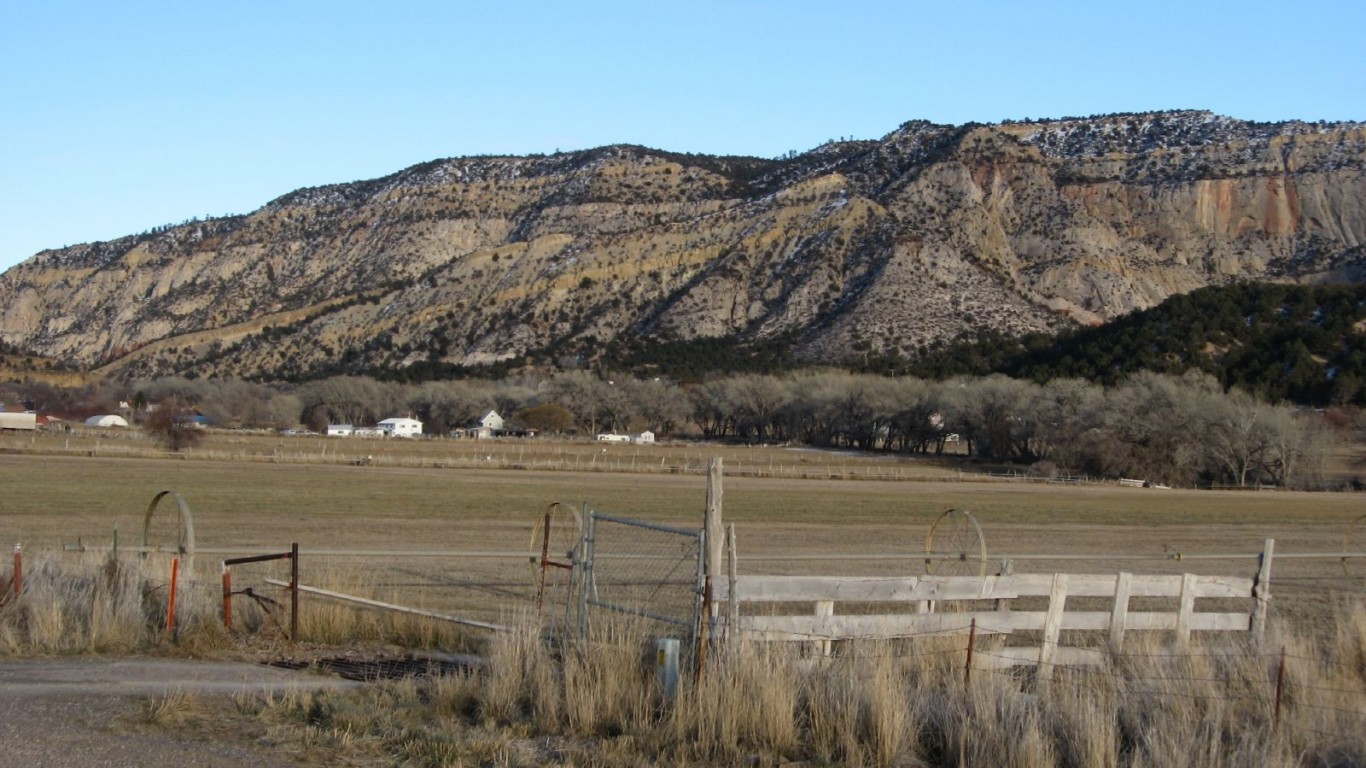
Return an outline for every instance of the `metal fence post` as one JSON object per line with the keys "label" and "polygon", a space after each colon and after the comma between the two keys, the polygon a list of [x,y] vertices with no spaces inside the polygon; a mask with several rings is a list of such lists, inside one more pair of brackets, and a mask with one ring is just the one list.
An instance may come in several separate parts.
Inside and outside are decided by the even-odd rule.
{"label": "metal fence post", "polygon": [[656,641],[657,654],[656,663],[656,674],[665,702],[673,702],[676,697],[679,678],[679,666],[680,644],[679,639],[669,638],[661,638]]}
{"label": "metal fence post", "polygon": [[580,592],[578,626],[579,633],[582,640],[586,641],[588,636],[588,608],[594,576],[594,546],[596,523],[596,512],[591,509],[587,512],[583,544],[584,558],[582,573],[582,582]]}
{"label": "metal fence post", "polygon": [[291,630],[290,637],[292,642],[298,642],[298,611],[299,579],[299,546],[297,542],[291,544],[290,556],[291,564],[290,592],[291,604]]}
{"label": "metal fence post", "polygon": [[231,630],[232,626],[231,587],[231,569],[225,562],[222,566],[222,578],[223,620],[226,629]]}
{"label": "metal fence post", "polygon": [[174,557],[171,562],[171,569],[166,622],[166,627],[168,636],[174,637],[176,621],[176,606],[178,582],[178,574],[180,561],[179,557]]}

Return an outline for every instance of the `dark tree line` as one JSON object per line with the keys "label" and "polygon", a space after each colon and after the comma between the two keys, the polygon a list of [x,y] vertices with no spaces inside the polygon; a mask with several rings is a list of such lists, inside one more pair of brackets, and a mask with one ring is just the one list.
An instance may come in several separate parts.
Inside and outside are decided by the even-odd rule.
{"label": "dark tree line", "polygon": [[875,360],[873,368],[938,380],[959,375],[983,376],[996,372],[1040,382],[1075,377],[1112,387],[1142,371],[1177,375],[1194,370],[1212,375],[1226,391],[1237,387],[1268,401],[1316,405],[1366,405],[1366,335],[1357,329],[1366,321],[1366,284],[1319,286],[1249,283],[1203,289],[1172,297],[1156,307],[1124,316],[1103,326],[1050,336],[1041,333],[1012,338],[996,332],[982,332],[924,352],[913,361]]}
{"label": "dark tree line", "polygon": [[[1138,478],[1169,484],[1321,486],[1325,453],[1337,436],[1323,413],[1265,401],[1237,389],[1226,392],[1215,378],[1192,370],[1180,376],[1143,372],[1106,387],[1079,379],[1056,379],[1045,384],[998,375],[930,380],[829,370],[775,374],[741,373],[684,385],[665,379],[574,371],[551,376],[527,376],[494,381],[475,379],[408,384],[342,375],[298,385],[265,385],[234,380],[161,379],[136,385],[132,394],[113,385],[69,391],[33,385],[9,387],[14,398],[75,416],[112,411],[118,402],[129,402],[146,424],[147,404],[174,403],[178,414],[204,415],[214,427],[286,428],[302,424],[320,432],[334,422],[365,426],[393,416],[410,415],[423,421],[426,434],[439,435],[473,424],[490,410],[497,410],[511,427],[575,436],[650,430],[662,437],[680,436],[750,443],[772,443],[919,455],[962,454],[979,461],[1027,466],[1038,472]],[[1337,411],[1337,423],[1351,425],[1354,411]],[[153,421],[146,426],[164,430],[176,424]]]}

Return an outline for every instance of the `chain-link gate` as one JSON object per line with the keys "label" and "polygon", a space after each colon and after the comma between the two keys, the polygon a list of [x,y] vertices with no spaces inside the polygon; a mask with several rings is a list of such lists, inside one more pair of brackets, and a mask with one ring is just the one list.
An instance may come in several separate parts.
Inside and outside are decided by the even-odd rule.
{"label": "chain-link gate", "polygon": [[584,523],[584,534],[576,569],[577,629],[585,637],[590,630],[590,611],[594,616],[598,610],[664,624],[693,644],[698,636],[702,619],[705,577],[704,566],[704,532],[621,518],[590,510]]}

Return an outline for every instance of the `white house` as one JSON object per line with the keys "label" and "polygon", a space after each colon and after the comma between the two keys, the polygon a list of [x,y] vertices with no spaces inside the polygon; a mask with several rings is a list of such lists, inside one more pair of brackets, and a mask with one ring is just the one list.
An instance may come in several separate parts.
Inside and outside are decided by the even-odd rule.
{"label": "white house", "polygon": [[326,432],[327,436],[352,436],[355,430],[352,424],[328,424]]}
{"label": "white house", "polygon": [[504,430],[504,419],[494,410],[492,410],[478,421],[478,426],[489,430],[495,433]]}
{"label": "white house", "polygon": [[85,421],[85,426],[102,427],[120,427],[125,428],[129,426],[128,422],[121,416],[109,414],[111,415],[98,415],[90,417]]}
{"label": "white house", "polygon": [[652,431],[646,430],[632,437],[632,442],[639,444],[655,444],[655,435]]}
{"label": "white house", "polygon": [[388,437],[414,437],[422,435],[422,422],[411,418],[388,418],[377,423],[377,428],[384,431]]}

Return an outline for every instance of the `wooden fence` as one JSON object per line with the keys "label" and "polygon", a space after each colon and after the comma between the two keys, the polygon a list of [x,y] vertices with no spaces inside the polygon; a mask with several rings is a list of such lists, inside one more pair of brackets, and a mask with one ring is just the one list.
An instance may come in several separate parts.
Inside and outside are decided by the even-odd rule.
{"label": "wooden fence", "polygon": [[[714,586],[714,600],[725,607],[717,612],[720,630],[731,637],[755,640],[812,642],[821,652],[829,653],[833,641],[910,639],[934,635],[1010,635],[1020,632],[1038,633],[1039,646],[1007,645],[982,658],[982,666],[1055,665],[1103,664],[1109,652],[1120,653],[1126,633],[1134,631],[1167,632],[1183,643],[1195,632],[1248,632],[1259,639],[1265,626],[1273,542],[1268,539],[1256,577],[1182,575],[1102,574],[1029,574],[990,576],[859,577],[730,575]],[[1062,647],[1059,642],[1062,631],[1105,633],[1107,647]],[[1131,598],[1164,598],[1163,607],[1134,610]],[[1085,608],[1068,608],[1068,598],[1098,598]],[[1203,610],[1196,600],[1221,599],[1220,610]],[[836,613],[836,603],[857,604],[863,612]],[[1031,598],[1044,609],[1016,610],[1016,603]],[[801,613],[783,608],[803,605]],[[1229,611],[1229,600],[1240,608]]]}

